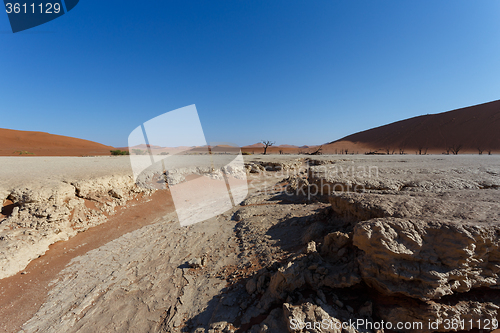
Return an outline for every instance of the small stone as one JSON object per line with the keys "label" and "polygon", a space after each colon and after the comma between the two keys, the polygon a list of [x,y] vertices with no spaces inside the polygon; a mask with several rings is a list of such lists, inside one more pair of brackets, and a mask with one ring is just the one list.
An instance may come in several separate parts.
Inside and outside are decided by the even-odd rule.
{"label": "small stone", "polygon": [[314,241],[310,241],[307,245],[307,252],[308,254],[317,252],[316,247],[316,243]]}
{"label": "small stone", "polygon": [[203,265],[202,259],[198,258],[193,258],[195,259],[192,259],[187,262],[190,267],[193,268],[201,268]]}
{"label": "small stone", "polygon": [[254,279],[250,279],[246,284],[246,289],[248,294],[251,295],[257,290],[257,286],[255,281]]}
{"label": "small stone", "polygon": [[122,199],[124,196],[123,190],[114,188],[109,191],[109,194],[113,197],[118,199]]}
{"label": "small stone", "polygon": [[260,293],[264,291],[265,285],[266,276],[264,275],[260,275],[262,276],[259,276],[256,287],[257,287],[258,292]]}

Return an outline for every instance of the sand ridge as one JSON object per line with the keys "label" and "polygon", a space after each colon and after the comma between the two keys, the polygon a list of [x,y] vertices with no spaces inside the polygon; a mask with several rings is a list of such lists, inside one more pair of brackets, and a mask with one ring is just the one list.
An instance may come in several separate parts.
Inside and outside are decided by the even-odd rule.
{"label": "sand ridge", "polygon": [[0,156],[10,156],[23,155],[30,156],[34,155],[39,156],[85,156],[110,155],[110,151],[116,148],[108,146],[92,141],[42,132],[24,131],[0,128]]}
{"label": "sand ridge", "polygon": [[447,151],[450,147],[462,145],[461,153],[478,153],[478,147],[486,153],[490,150],[496,152],[500,152],[500,135],[498,131],[500,127],[500,100],[436,114],[418,116],[353,134],[332,142],[324,146],[325,151],[331,152],[336,149],[347,149],[351,152],[356,151],[375,151],[384,152],[388,151],[398,153],[403,150],[408,154],[414,154],[418,150],[426,151],[435,154],[440,154]]}

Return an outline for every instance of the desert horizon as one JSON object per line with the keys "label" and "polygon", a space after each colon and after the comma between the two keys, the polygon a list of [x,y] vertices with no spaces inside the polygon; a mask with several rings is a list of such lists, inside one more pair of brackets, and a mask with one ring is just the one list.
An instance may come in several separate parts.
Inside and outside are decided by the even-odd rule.
{"label": "desert horizon", "polygon": [[[464,154],[496,154],[500,152],[500,137],[496,134],[500,124],[500,100],[430,115],[428,114],[394,122],[381,126],[355,133],[333,141],[322,144],[297,146],[284,143],[276,145],[276,141],[268,140],[273,144],[265,150],[269,154],[381,154],[391,155],[396,154],[454,154],[454,152]],[[206,148],[217,147],[222,148],[226,145],[160,147],[152,142],[150,145],[142,144],[130,147],[114,147],[87,140],[40,132],[23,131],[0,128],[0,156],[87,156],[110,155],[110,150],[136,150],[138,154],[146,153],[149,149],[154,154],[167,153],[171,154],[186,153],[207,153]],[[239,147],[243,153],[260,154],[264,152],[265,143],[260,142]]]}

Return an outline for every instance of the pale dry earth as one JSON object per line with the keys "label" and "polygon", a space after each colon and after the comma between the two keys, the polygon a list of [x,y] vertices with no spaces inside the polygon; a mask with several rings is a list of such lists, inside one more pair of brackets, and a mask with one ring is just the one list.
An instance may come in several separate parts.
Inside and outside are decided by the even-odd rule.
{"label": "pale dry earth", "polygon": [[[22,332],[229,332],[236,330],[258,332],[376,332],[371,327],[291,329],[291,323],[325,320],[334,324],[362,319],[373,322],[423,322],[422,329],[393,329],[402,332],[451,331],[445,326],[446,320],[465,320],[466,331],[500,318],[500,251],[500,158],[496,156],[314,156],[305,161],[303,156],[247,156],[246,166],[250,186],[248,198],[222,215],[182,228],[174,215],[166,216],[73,259],[52,283],[45,300],[35,315],[22,326]],[[115,199],[110,193],[112,181],[91,184],[92,193],[105,193]],[[196,169],[179,165],[181,176],[176,178],[180,184]],[[77,188],[70,179],[76,176],[56,176],[50,180]],[[109,160],[109,166],[120,162],[126,176],[127,162],[123,159]],[[29,209],[25,220],[42,219]],[[104,172],[95,179],[108,179],[109,173]],[[437,328],[429,328],[427,323],[437,321]],[[3,185],[8,196],[13,190]],[[127,189],[137,191],[132,183]],[[76,171],[70,165],[68,173]]]}
{"label": "pale dry earth", "polygon": [[[233,156],[219,156],[216,163],[208,156],[193,156],[169,157],[167,162],[140,169],[137,184],[134,180],[130,157],[0,157],[0,196],[4,205],[0,217],[0,279],[10,276],[22,270],[32,260],[44,254],[51,244],[69,239],[78,233],[105,222],[108,216],[113,215],[117,207],[126,206],[129,201],[143,195],[149,195],[158,189],[166,189],[165,179],[172,185],[183,182],[186,175],[211,173],[211,178],[222,178],[222,170],[212,171],[215,167],[227,164]],[[234,167],[229,174],[244,174],[243,165],[238,171]],[[148,156],[146,166],[152,165]],[[164,174],[163,166],[168,168],[168,172]]]}

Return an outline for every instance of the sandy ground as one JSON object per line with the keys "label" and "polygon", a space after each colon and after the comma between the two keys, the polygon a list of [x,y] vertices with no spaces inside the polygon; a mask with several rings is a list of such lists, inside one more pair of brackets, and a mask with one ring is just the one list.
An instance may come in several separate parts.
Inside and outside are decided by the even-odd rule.
{"label": "sandy ground", "polygon": [[[164,191],[154,195],[150,200],[121,211],[106,223],[78,235],[68,241],[54,244],[46,255],[34,261],[20,274],[1,281],[1,327],[7,332],[14,332],[23,324],[23,331],[74,332],[179,331],[186,325],[206,327],[207,323],[221,321],[242,324],[239,312],[244,310],[231,297],[244,294],[239,283],[264,267],[270,267],[274,261],[288,257],[303,245],[303,236],[309,233],[317,214],[327,208],[329,204],[294,202],[284,203],[273,185],[288,175],[271,173],[268,178],[256,175],[250,178],[251,190],[244,207],[236,207],[221,215],[188,227],[180,227],[172,215],[168,215],[172,208]],[[500,159],[495,156],[322,156],[314,157],[317,161],[332,162],[346,172],[352,168],[376,166],[382,179],[397,182],[413,178],[432,182],[436,186],[467,189],[481,182],[497,183],[500,172]],[[19,169],[28,180],[35,181],[41,178],[50,180],[89,175],[95,172],[105,174],[111,172],[129,172],[130,165],[126,158],[103,158],[33,159]],[[19,185],[24,178],[14,169],[20,160],[9,160],[11,168],[2,169],[3,188]],[[283,162],[305,156],[249,156],[246,161],[265,162]],[[202,269],[193,269],[186,263],[193,258],[203,258],[205,262]],[[263,322],[253,319],[242,326],[250,328],[251,324]]]}
{"label": "sandy ground", "polygon": [[[108,218],[107,222],[80,233],[68,241],[53,244],[45,255],[33,261],[21,272],[11,277],[0,280],[0,303],[1,329],[6,332],[17,331],[21,325],[35,313],[43,302],[49,289],[49,283],[72,259],[123,235],[165,217],[169,214],[171,220],[177,220],[169,189],[159,191],[150,196],[139,196],[132,202],[118,208],[118,213]],[[2,167],[0,171],[0,194],[4,197],[15,188],[40,188],[57,186],[62,182],[71,182],[83,179],[104,177],[110,175],[133,175],[129,156],[115,157],[0,157]],[[197,168],[214,166],[213,161],[207,156],[192,157],[185,156],[180,159],[170,159],[166,166],[174,168]],[[12,201],[4,198],[1,219],[12,213]],[[194,194],[200,184],[189,182],[190,186],[184,190]],[[217,160],[221,163],[227,164],[233,157],[221,156]],[[96,208],[92,201],[87,201],[86,206]],[[210,187],[210,181],[206,181],[200,185]]]}
{"label": "sandy ground", "polygon": [[[23,186],[27,184],[34,183],[40,184],[81,179],[93,178],[111,175],[132,175],[132,168],[129,156],[87,157],[37,157],[0,157],[0,198],[3,198],[5,190]],[[209,156],[182,156],[179,158],[169,158],[169,164],[165,166],[173,168],[182,168],[194,166],[198,166],[202,167],[211,166],[211,160]],[[229,161],[231,157],[219,156],[224,161]],[[148,166],[150,164],[149,157],[147,159]]]}
{"label": "sandy ground", "polygon": [[126,157],[0,157],[0,198],[5,199],[10,190],[36,183],[42,186],[50,183],[66,181],[111,175],[131,175],[130,160]]}
{"label": "sandy ground", "polygon": [[32,317],[43,303],[50,288],[50,282],[56,278],[60,272],[71,260],[103,245],[116,238],[145,226],[174,212],[171,197],[167,190],[157,192],[152,196],[139,199],[126,209],[122,208],[105,223],[87,230],[66,241],[53,244],[45,255],[33,261],[20,273],[14,276],[0,280],[0,314],[1,322],[0,331],[5,332],[17,332],[23,323]]}

